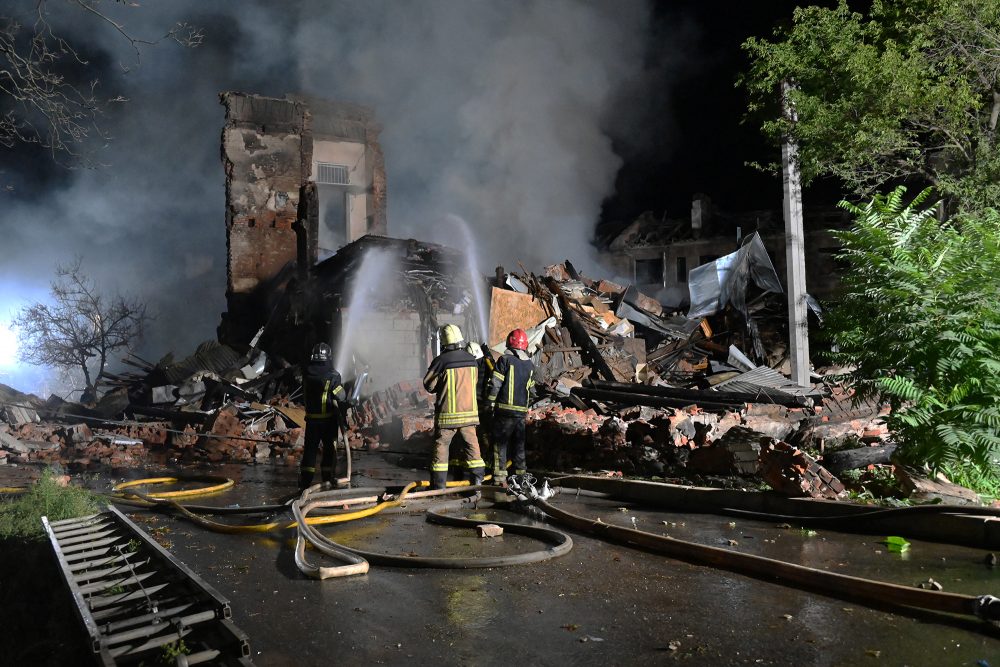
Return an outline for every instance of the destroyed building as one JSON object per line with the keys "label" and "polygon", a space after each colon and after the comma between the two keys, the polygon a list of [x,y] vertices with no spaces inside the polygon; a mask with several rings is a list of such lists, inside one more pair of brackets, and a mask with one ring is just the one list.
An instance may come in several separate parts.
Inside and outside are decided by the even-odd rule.
{"label": "destroyed building", "polygon": [[458,324],[473,341],[478,334],[472,306],[473,296],[462,252],[443,246],[416,241],[366,235],[342,248],[333,256],[313,266],[301,287],[292,280],[282,291],[261,336],[262,345],[292,360],[298,349],[303,356],[312,342],[323,340],[333,343],[336,364],[345,379],[350,381],[368,372],[365,394],[386,388],[399,382],[421,378],[436,350],[436,335],[439,327],[451,323]]}
{"label": "destroyed building", "polygon": [[[603,262],[617,275],[625,277],[638,287],[668,305],[680,308],[687,306],[689,274],[692,270],[737,250],[744,239],[758,231],[779,276],[785,276],[785,231],[780,211],[764,210],[730,213],[715,205],[707,195],[698,194],[693,197],[690,218],[670,219],[647,212],[626,226],[599,240]],[[806,208],[804,223],[807,283],[810,294],[821,300],[832,296],[836,288],[834,253],[839,246],[829,230],[846,226],[851,219],[847,212],[835,207]]]}
{"label": "destroyed building", "polygon": [[[472,298],[462,254],[441,246],[387,238],[385,163],[378,140],[379,128],[371,110],[355,105],[296,96],[273,98],[228,91],[220,96],[227,113],[221,148],[226,177],[227,307],[219,331],[220,342],[236,346],[256,345],[294,364],[304,359],[315,342],[326,341],[342,352],[338,361],[347,380],[367,369],[370,391],[421,376],[429,360],[436,328],[448,322],[468,327],[467,310]],[[378,257],[363,271],[369,253]]]}
{"label": "destroyed building", "polygon": [[294,96],[275,98],[228,91],[220,96],[225,109],[225,125],[222,135],[222,157],[226,176],[227,308],[220,330],[220,341],[245,345],[268,318],[261,299],[290,263],[298,260],[303,269],[332,254],[340,247],[367,234],[386,234],[386,180],[383,156],[378,139],[380,129],[371,110],[359,106]]}

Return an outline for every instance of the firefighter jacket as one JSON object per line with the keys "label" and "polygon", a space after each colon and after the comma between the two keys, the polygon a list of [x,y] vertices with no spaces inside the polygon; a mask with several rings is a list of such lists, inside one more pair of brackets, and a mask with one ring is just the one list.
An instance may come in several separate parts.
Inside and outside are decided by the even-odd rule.
{"label": "firefighter jacket", "polygon": [[495,415],[500,416],[523,416],[527,413],[531,400],[533,389],[535,383],[533,378],[534,368],[533,363],[527,358],[523,358],[509,350],[497,360],[492,376],[492,386],[489,397],[490,402],[495,402]]}
{"label": "firefighter jacket", "polygon": [[492,373],[495,367],[494,359],[490,355],[486,355],[477,360],[478,371],[477,394],[477,400],[481,403],[480,407],[488,406],[488,398],[490,394],[492,383]]}
{"label": "firefighter jacket", "polygon": [[443,352],[431,362],[423,381],[426,390],[436,395],[435,408],[435,425],[440,428],[456,428],[479,425],[477,396],[478,370],[477,359],[464,350],[456,349]]}
{"label": "firefighter jacket", "polygon": [[303,374],[303,385],[307,419],[329,419],[339,417],[339,407],[337,402],[346,400],[346,394],[341,382],[341,377],[329,361],[310,361]]}

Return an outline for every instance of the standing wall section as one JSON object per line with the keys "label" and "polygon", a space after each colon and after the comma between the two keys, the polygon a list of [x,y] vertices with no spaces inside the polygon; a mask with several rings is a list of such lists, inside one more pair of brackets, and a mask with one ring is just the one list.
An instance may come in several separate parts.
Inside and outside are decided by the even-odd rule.
{"label": "standing wall section", "polygon": [[293,223],[297,220],[300,188],[308,179],[312,164],[312,144],[309,127],[309,114],[305,105],[300,102],[229,92],[220,96],[226,111],[226,121],[222,138],[222,155],[226,178],[227,279],[227,311],[220,328],[220,339],[235,343],[247,343],[266,318],[261,302],[262,292],[287,263],[296,259],[297,245]]}

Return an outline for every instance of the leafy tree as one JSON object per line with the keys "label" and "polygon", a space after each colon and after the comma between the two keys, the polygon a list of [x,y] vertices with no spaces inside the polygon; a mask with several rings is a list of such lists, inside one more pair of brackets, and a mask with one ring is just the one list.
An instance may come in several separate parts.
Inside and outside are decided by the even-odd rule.
{"label": "leafy tree", "polygon": [[1000,450],[1000,217],[995,210],[942,223],[934,217],[934,206],[926,206],[930,190],[925,190],[908,204],[904,203],[905,188],[899,187],[887,196],[877,196],[864,206],[840,204],[856,216],[855,228],[837,233],[843,246],[840,256],[846,263],[843,300],[831,311],[829,322],[833,340],[839,348],[838,361],[857,367],[849,376],[861,396],[875,396],[888,400],[893,406],[890,425],[901,441],[900,452],[907,462],[927,465],[936,470],[972,465],[997,477],[996,463]]}
{"label": "leafy tree", "polygon": [[[932,185],[951,201],[952,210],[1000,205],[1000,153],[997,149],[996,133],[1000,110],[1000,0],[875,0],[866,14],[851,11],[844,0],[832,8],[812,6],[795,9],[791,25],[776,30],[773,40],[752,37],[743,44],[751,60],[750,70],[740,81],[750,91],[750,113],[765,115],[762,130],[776,141],[790,135],[798,140],[804,183],[823,175],[839,177],[850,189],[866,197],[885,184],[909,182],[921,187]],[[796,123],[782,119],[778,91],[782,80],[796,84],[790,96],[798,113]]]}
{"label": "leafy tree", "polygon": [[50,284],[51,303],[36,302],[24,307],[15,314],[11,325],[17,330],[19,339],[19,358],[30,364],[81,370],[85,381],[84,402],[96,398],[96,383],[107,365],[109,354],[118,349],[130,349],[141,338],[147,318],[145,305],[119,295],[108,298],[100,293],[93,281],[82,273],[80,259],[69,266],[57,267],[57,279]]}

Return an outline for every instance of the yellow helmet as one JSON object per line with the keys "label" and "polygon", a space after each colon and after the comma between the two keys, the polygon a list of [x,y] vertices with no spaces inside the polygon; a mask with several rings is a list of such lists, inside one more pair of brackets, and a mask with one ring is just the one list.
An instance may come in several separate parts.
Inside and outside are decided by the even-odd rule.
{"label": "yellow helmet", "polygon": [[448,324],[442,327],[440,334],[443,345],[460,345],[463,341],[463,335],[459,327],[454,324]]}

